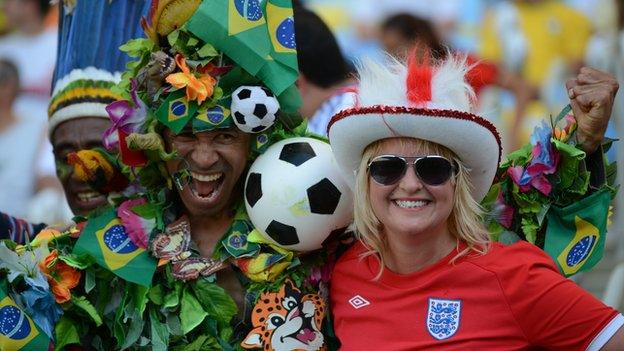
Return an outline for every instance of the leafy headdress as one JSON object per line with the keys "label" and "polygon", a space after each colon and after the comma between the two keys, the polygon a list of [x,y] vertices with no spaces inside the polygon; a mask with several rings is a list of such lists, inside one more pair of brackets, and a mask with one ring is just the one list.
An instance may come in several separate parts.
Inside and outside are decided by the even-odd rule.
{"label": "leafy headdress", "polygon": [[[212,1],[187,0],[183,1],[160,0],[153,2],[148,17],[141,22],[148,37],[129,41],[120,48],[135,58],[123,75],[117,91],[126,98],[107,107],[113,125],[105,136],[105,146],[110,149],[119,148],[122,162],[133,169],[143,185],[149,189],[158,189],[165,178],[171,187],[171,181],[162,167],[162,162],[173,158],[175,154],[166,152],[160,133],[166,127],[176,134],[190,126],[195,133],[236,126],[243,131],[253,134],[250,158],[254,158],[274,142],[293,135],[304,133],[305,128],[297,112],[301,99],[295,84],[298,74],[291,1],[274,0],[266,2]],[[184,181],[184,174],[176,174],[173,179],[179,184]]]}

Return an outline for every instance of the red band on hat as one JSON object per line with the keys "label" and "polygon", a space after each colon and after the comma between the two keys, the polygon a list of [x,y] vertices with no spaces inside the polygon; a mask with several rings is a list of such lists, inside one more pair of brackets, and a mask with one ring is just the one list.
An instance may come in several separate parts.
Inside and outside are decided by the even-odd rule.
{"label": "red band on hat", "polygon": [[328,135],[333,124],[340,120],[350,116],[376,114],[384,115],[385,114],[389,115],[408,114],[416,116],[460,119],[474,122],[485,128],[492,133],[496,140],[499,148],[498,165],[501,160],[502,151],[501,140],[496,128],[490,121],[476,115],[463,111],[440,109],[430,109],[413,107],[397,106],[374,105],[372,106],[351,108],[341,111],[332,117],[328,125],[327,130]]}

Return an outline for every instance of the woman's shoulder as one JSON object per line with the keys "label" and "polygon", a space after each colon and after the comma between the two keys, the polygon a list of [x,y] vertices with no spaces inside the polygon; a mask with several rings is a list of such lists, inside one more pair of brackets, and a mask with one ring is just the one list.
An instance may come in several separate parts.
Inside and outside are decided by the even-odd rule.
{"label": "woman's shoulder", "polygon": [[520,241],[512,244],[492,243],[485,254],[471,254],[466,258],[466,262],[473,264],[494,273],[525,273],[529,271],[544,269],[548,271],[554,271],[559,273],[553,260],[540,248],[530,243],[524,241]]}

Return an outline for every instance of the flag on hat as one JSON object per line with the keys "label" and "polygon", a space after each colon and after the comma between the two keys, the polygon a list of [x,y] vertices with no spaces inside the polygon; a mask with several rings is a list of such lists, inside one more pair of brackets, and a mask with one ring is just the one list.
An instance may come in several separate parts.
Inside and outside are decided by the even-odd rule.
{"label": "flag on hat", "polygon": [[187,24],[188,30],[203,40],[224,53],[249,73],[260,78],[265,85],[276,95],[280,95],[294,84],[298,76],[298,69],[296,53],[296,46],[292,5],[290,0],[230,0],[226,1],[203,1],[195,13],[189,20]]}

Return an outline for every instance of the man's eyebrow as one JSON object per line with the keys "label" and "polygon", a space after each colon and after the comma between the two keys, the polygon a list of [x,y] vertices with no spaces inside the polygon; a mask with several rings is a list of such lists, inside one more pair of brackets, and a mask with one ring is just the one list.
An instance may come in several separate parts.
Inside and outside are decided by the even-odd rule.
{"label": "man's eyebrow", "polygon": [[78,147],[77,143],[68,141],[69,142],[62,142],[58,144],[54,145],[53,143],[53,149],[54,151],[66,149],[71,148],[76,148]]}

